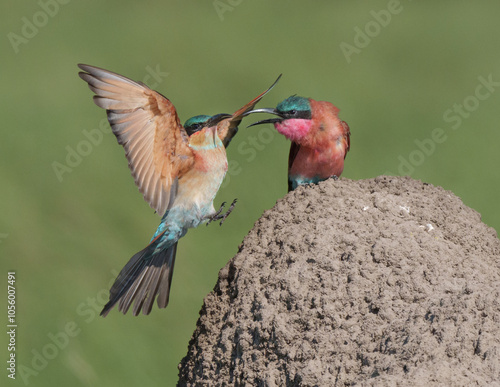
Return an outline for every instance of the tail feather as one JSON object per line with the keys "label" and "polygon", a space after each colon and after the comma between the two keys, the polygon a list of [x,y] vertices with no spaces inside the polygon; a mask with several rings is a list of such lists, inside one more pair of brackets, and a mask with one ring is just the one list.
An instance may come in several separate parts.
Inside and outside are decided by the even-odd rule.
{"label": "tail feather", "polygon": [[168,305],[169,299],[170,285],[172,280],[173,272],[173,268],[175,260],[176,253],[177,247],[177,242],[172,247],[172,253],[171,270],[164,270],[161,275],[159,282],[160,284],[164,283],[168,283],[168,287],[164,286],[159,286],[157,304],[159,308],[164,308]]}
{"label": "tail feather", "polygon": [[168,304],[168,299],[172,277],[177,243],[162,251],[155,252],[155,244],[153,243],[134,255],[120,272],[111,289],[109,302],[103,308],[101,315],[105,317],[114,306],[118,303],[118,310],[125,314],[134,302],[133,315],[137,316],[142,308],[142,313],[146,315],[150,313],[155,298],[158,294],[158,307],[165,308]]}
{"label": "tail feather", "polygon": [[142,308],[144,314],[149,314],[152,308],[154,300],[158,293],[160,287],[165,289],[169,292],[171,282],[162,282],[162,272],[173,273],[173,262],[175,256],[170,257],[175,253],[171,247],[165,251],[165,257],[161,254],[157,254],[153,256],[151,264],[148,268],[138,289],[136,298],[137,300],[134,305],[133,314],[137,316]]}

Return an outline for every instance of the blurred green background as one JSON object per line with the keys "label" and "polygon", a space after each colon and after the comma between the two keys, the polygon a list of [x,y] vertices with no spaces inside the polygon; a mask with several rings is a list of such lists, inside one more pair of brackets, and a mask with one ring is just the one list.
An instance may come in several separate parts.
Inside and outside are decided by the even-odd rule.
{"label": "blurred green background", "polygon": [[[227,151],[231,169],[214,205],[238,197],[238,206],[221,228],[217,225],[191,230],[179,245],[170,304],[166,310],[154,309],[150,316],[124,316],[114,311],[105,319],[96,316],[107,298],[110,283],[129,258],[148,243],[159,221],[135,187],[122,151],[109,129],[97,134],[105,113],[93,104],[91,91],[77,75],[77,62],[96,65],[148,83],[173,101],[183,122],[192,115],[232,112],[268,87],[280,73],[284,74],[279,84],[258,106],[270,108],[293,93],[332,102],[341,109],[340,117],[350,124],[352,145],[343,176],[350,179],[363,179],[385,174],[406,174],[452,191],[481,214],[485,223],[499,230],[500,130],[498,120],[500,97],[500,68],[499,25],[500,3],[392,1],[353,2],[245,1],[238,0],[149,2],[44,0],[25,2],[4,1],[0,6],[2,41],[1,79],[2,133],[0,149],[0,250],[4,290],[8,269],[17,271],[17,380],[12,384],[39,386],[68,385],[78,386],[173,385],[177,379],[177,365],[186,352],[205,295],[214,287],[219,269],[237,252],[238,245],[260,215],[286,193],[288,142],[267,126],[243,129],[261,116],[249,117]],[[6,335],[2,336],[2,362],[8,358]],[[442,129],[439,141],[431,140],[436,128]],[[1,300],[4,314],[7,296]]]}

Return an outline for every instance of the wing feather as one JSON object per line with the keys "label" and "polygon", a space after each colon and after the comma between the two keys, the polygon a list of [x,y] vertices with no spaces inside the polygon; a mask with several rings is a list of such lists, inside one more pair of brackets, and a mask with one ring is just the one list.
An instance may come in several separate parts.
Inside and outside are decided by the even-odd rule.
{"label": "wing feather", "polygon": [[97,106],[107,110],[107,116],[113,132],[117,138],[118,143],[124,147],[130,170],[138,187],[144,198],[159,215],[163,215],[171,202],[171,187],[173,180],[183,175],[192,165],[194,161],[194,156],[187,142],[188,136],[181,124],[174,106],[166,97],[150,89],[143,83],[137,82],[112,72],[92,66],[79,64],[79,68],[84,71],[79,73],[80,77],[88,83],[90,89],[96,94],[93,98]]}
{"label": "wing feather", "polygon": [[348,125],[345,121],[341,121],[341,124],[343,128],[343,133],[344,139],[346,143],[346,148],[344,158],[344,160],[346,156],[348,151],[350,150],[350,129]]}

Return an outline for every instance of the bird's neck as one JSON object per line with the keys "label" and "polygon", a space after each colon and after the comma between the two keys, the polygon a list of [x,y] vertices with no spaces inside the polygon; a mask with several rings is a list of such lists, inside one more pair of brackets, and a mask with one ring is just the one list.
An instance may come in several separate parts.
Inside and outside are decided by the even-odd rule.
{"label": "bird's neck", "polygon": [[189,137],[189,147],[195,151],[202,151],[211,150],[223,146],[221,140],[217,135],[216,128],[212,127],[213,128],[206,128],[200,131],[193,134]]}
{"label": "bird's neck", "polygon": [[283,121],[275,123],[275,127],[278,132],[286,137],[292,141],[300,143],[302,139],[306,138],[311,129],[312,125],[312,120],[308,119],[288,119]]}

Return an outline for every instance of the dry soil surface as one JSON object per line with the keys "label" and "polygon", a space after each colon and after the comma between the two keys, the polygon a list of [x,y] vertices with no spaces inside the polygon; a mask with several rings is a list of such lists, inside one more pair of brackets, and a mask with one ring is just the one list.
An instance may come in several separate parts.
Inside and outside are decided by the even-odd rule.
{"label": "dry soil surface", "polygon": [[241,245],[238,253],[220,272],[216,288],[206,298],[186,356],[180,365],[179,385],[338,386],[437,386],[500,386],[500,242],[495,231],[481,222],[481,217],[451,192],[408,178],[382,176],[374,179],[355,181],[342,179],[299,188],[280,200],[258,220]]}

